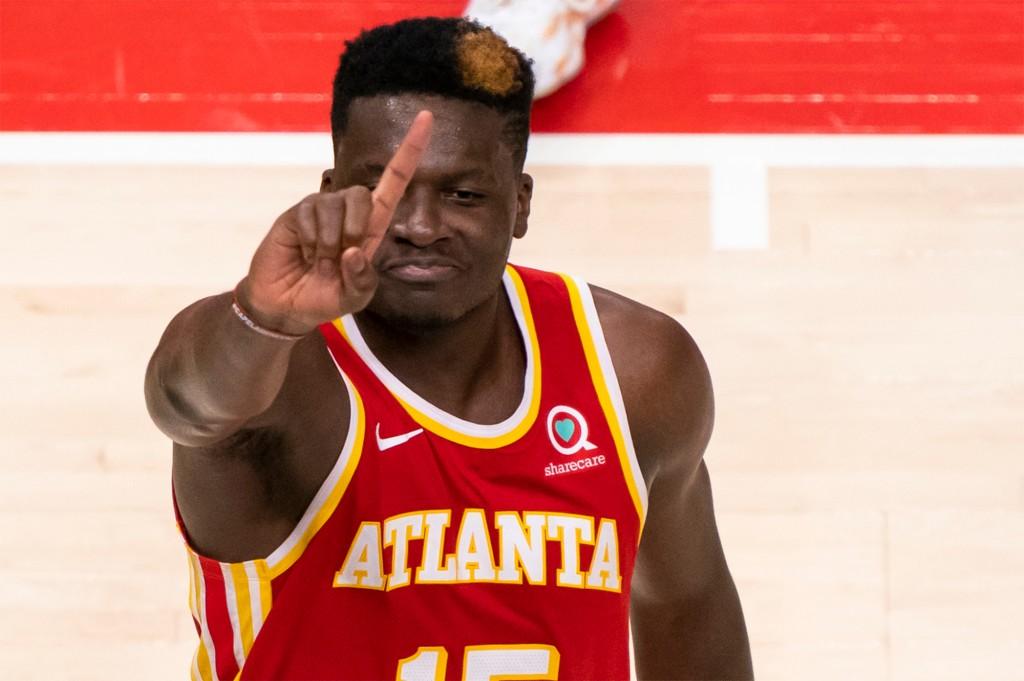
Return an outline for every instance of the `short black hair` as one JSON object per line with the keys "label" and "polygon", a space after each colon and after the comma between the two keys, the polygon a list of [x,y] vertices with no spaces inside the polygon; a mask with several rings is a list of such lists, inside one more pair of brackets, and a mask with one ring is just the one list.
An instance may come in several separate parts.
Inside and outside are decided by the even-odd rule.
{"label": "short black hair", "polygon": [[364,31],[356,38],[346,42],[333,83],[331,126],[335,146],[346,128],[350,104],[355,98],[394,94],[429,94],[481,103],[505,115],[507,122],[505,128],[506,140],[512,147],[520,170],[525,159],[535,81],[530,60],[490,29],[470,19],[425,17],[405,20]]}

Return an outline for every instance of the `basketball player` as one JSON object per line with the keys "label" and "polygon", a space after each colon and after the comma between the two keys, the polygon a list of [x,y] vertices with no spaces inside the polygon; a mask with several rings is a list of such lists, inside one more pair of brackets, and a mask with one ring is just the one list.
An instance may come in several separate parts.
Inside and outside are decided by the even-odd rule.
{"label": "basketball player", "polygon": [[[146,400],[155,423],[174,441],[173,494],[191,571],[190,603],[200,639],[191,672],[194,679],[627,679],[631,624],[639,678],[748,679],[752,673],[744,620],[717,534],[703,455],[714,413],[707,369],[692,339],[673,319],[575,278],[507,265],[511,240],[526,234],[533,180],[523,172],[533,80],[528,61],[490,31],[464,19],[421,19],[375,28],[348,45],[335,79],[331,120],[336,163],[323,174],[321,189],[287,210],[274,222],[235,291],[199,300],[172,319],[151,360],[146,379]],[[642,238],[642,225],[624,225],[623,238]]]}

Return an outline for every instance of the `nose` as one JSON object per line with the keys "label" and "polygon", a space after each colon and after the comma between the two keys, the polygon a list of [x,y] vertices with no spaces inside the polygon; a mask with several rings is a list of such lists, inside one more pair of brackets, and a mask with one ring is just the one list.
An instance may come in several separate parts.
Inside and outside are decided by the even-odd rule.
{"label": "nose", "polygon": [[403,241],[420,248],[427,247],[444,237],[439,201],[436,193],[425,187],[414,187],[410,184],[397,207],[389,230],[392,237],[398,241]]}

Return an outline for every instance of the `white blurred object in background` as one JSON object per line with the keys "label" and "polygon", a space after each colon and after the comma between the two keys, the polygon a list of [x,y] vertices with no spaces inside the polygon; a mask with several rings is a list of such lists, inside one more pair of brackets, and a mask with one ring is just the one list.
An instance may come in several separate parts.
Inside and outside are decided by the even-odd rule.
{"label": "white blurred object in background", "polygon": [[619,0],[470,0],[463,14],[491,28],[532,59],[536,80],[535,98],[543,97],[553,92],[578,74],[584,64],[584,43],[587,28],[612,10]]}

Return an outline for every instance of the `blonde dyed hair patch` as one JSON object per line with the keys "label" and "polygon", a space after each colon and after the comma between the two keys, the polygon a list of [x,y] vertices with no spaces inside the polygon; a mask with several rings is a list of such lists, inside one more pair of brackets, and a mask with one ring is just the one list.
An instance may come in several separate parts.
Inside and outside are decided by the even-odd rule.
{"label": "blonde dyed hair patch", "polygon": [[515,53],[505,41],[491,30],[485,29],[467,32],[457,38],[456,48],[459,72],[463,83],[466,87],[481,90],[496,97],[504,97],[516,92],[523,87],[518,60]]}

